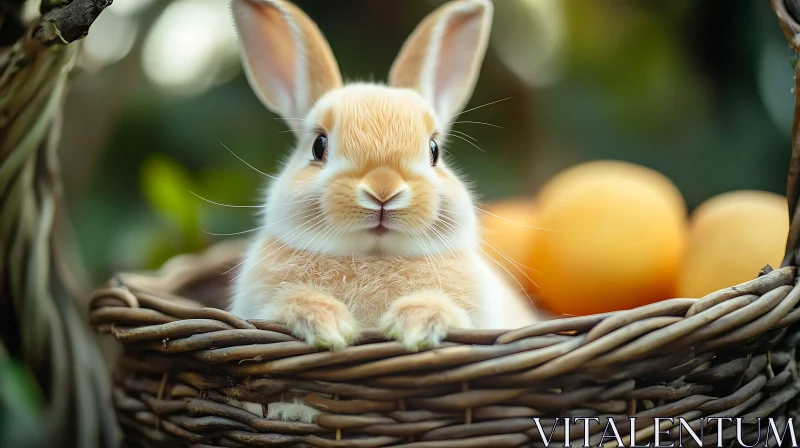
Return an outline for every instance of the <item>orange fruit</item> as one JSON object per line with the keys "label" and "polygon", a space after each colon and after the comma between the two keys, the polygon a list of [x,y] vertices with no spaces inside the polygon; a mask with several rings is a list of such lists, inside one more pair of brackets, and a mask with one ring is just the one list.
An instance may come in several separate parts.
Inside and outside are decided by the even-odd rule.
{"label": "orange fruit", "polygon": [[485,205],[484,211],[479,213],[481,226],[482,248],[487,257],[493,259],[496,263],[489,262],[494,265],[501,274],[507,273],[507,277],[512,284],[516,285],[513,278],[527,291],[533,291],[533,284],[530,279],[532,272],[525,264],[529,261],[532,243],[536,235],[533,200],[526,198],[514,198]]}
{"label": "orange fruit", "polygon": [[631,308],[673,297],[685,247],[687,230],[685,201],[676,186],[664,175],[643,166],[617,161],[594,161],[575,166],[564,171],[549,181],[537,195],[537,226],[551,230],[537,235],[531,251],[530,266],[537,271],[533,277],[539,287],[538,300],[544,307],[561,314],[584,315]]}
{"label": "orange fruit", "polygon": [[706,201],[695,210],[690,221],[689,245],[679,282],[678,295],[682,297],[698,298],[715,291],[754,279],[766,264],[777,267],[781,264],[784,255],[789,223],[788,203],[785,197],[774,193],[747,190],[721,194]]}

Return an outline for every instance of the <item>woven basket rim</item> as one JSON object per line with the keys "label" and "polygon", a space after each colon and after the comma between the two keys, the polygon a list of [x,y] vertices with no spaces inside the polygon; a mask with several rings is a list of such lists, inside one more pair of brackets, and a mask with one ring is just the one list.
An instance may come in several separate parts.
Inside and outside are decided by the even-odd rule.
{"label": "woven basket rim", "polygon": [[[220,309],[207,307],[175,293],[196,279],[230,265],[243,246],[237,242],[223,242],[201,253],[176,257],[155,273],[120,274],[92,295],[90,317],[96,330],[111,334],[125,348],[115,375],[115,403],[120,421],[129,437],[179,444],[213,440],[241,446],[259,446],[279,440],[320,447],[358,446],[389,447],[420,437],[456,447],[497,446],[515,447],[540,437],[531,417],[542,415],[539,405],[572,415],[621,415],[647,419],[656,416],[686,416],[694,421],[701,416],[731,413],[750,423],[781,409],[800,391],[793,351],[777,345],[798,342],[800,332],[788,328],[800,320],[800,291],[794,266],[764,270],[757,279],[695,299],[673,299],[623,311],[587,316],[559,318],[512,330],[452,330],[440,347],[411,352],[397,341],[386,341],[376,329],[365,329],[356,344],[335,352],[315,348],[291,335],[290,330],[275,322],[241,319]],[[310,423],[277,421],[267,416],[267,404],[283,401],[301,393],[303,402],[326,411]],[[708,394],[719,384],[733,384],[734,390]],[[223,426],[223,433],[202,429],[213,421]],[[414,441],[400,446],[413,447],[438,446]],[[637,440],[652,434],[636,426]],[[652,402],[650,409],[639,403]]]}
{"label": "woven basket rim", "polygon": [[[588,344],[623,328],[639,325],[655,331],[646,335],[645,340],[613,358],[621,362],[623,354],[640,355],[681,337],[694,343],[700,341],[702,336],[717,336],[732,329],[730,323],[722,322],[717,329],[713,323],[732,313],[762,318],[770,311],[776,313],[766,318],[745,323],[751,326],[736,329],[720,341],[705,341],[704,349],[739,343],[747,339],[742,336],[763,333],[771,329],[782,328],[800,320],[800,310],[793,310],[800,296],[800,290],[793,291],[796,269],[791,266],[773,269],[767,265],[754,280],[711,293],[699,299],[674,298],[630,309],[592,315],[559,317],[516,329],[452,329],[444,342],[451,344],[484,345],[507,344],[531,337],[560,336],[585,339],[583,343]],[[204,276],[220,271],[236,262],[245,246],[242,241],[223,241],[202,252],[175,256],[157,271],[148,273],[122,273],[115,276],[107,287],[95,291],[91,298],[92,320],[98,330],[128,337],[124,330],[109,328],[109,323],[119,326],[120,322],[103,317],[103,311],[119,311],[120,307],[155,310],[171,319],[199,319],[216,322],[229,330],[263,330],[282,334],[296,341],[288,328],[278,322],[242,319],[218,308],[205,307],[195,300],[178,295],[177,291]],[[338,352],[343,356],[365,344],[387,342],[376,328],[364,328],[360,339],[352,346]],[[176,325],[164,322],[150,329],[153,334]],[[131,328],[153,327],[146,318],[139,325],[133,324]],[[770,293],[781,298],[770,297],[766,300],[755,300]],[[146,339],[148,333],[144,332],[137,337]],[[199,322],[198,330],[209,322]],[[650,332],[639,329],[642,334]]]}

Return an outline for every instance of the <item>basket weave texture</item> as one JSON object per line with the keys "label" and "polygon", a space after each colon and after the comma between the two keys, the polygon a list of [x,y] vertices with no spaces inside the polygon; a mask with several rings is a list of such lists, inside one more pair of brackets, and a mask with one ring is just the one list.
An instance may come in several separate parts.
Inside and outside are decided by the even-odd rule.
{"label": "basket weave texture", "polygon": [[[587,417],[612,418],[627,447],[633,435],[640,446],[654,437],[654,418],[682,417],[698,432],[708,417],[740,417],[742,424],[739,441],[735,427],[716,434],[715,427],[704,427],[704,444],[715,446],[720,436],[725,446],[763,441],[768,425],[759,423],[760,418],[773,417],[779,430],[797,413],[800,383],[795,349],[800,338],[800,288],[797,281],[798,199],[800,164],[800,138],[794,138],[788,192],[792,221],[784,264],[780,269],[765,268],[755,280],[696,299],[674,299],[616,313],[551,320],[511,331],[453,330],[440,348],[415,353],[407,352],[400,343],[384,341],[376,330],[366,330],[358,344],[339,352],[318,351],[293,337],[284,327],[273,322],[243,320],[212,306],[222,306],[229,278],[221,274],[239,261],[243,246],[237,242],[220,244],[202,254],[178,256],[153,275],[125,274],[116,276],[106,288],[94,292],[90,318],[97,331],[112,334],[124,349],[113,376],[116,413],[130,446],[480,447],[544,446],[535,417],[539,417],[544,437],[563,447],[566,434],[562,423],[550,435],[556,418]],[[269,404],[297,399],[323,412],[312,423],[288,422],[265,418]],[[770,0],[790,43],[800,27],[789,15],[782,0]],[[661,421],[661,429],[676,441],[680,427],[678,422]],[[601,442],[605,424],[589,426],[592,447]],[[583,422],[570,426],[570,434],[584,434]],[[603,446],[617,446],[613,438],[603,440]]]}
{"label": "basket weave texture", "polygon": [[[221,245],[200,256],[181,256],[165,267],[161,277],[118,276],[111,287],[95,292],[91,317],[98,330],[110,332],[126,348],[115,375],[115,402],[119,419],[130,440],[145,446],[190,446],[195,443],[222,446],[396,446],[513,447],[541,441],[533,416],[539,416],[547,437],[556,417],[614,416],[620,434],[630,434],[628,416],[637,416],[637,442],[652,436],[654,417],[683,417],[690,421],[714,415],[743,417],[745,433],[757,431],[757,417],[786,416],[789,403],[800,391],[795,354],[798,331],[800,293],[793,266],[774,270],[749,283],[719,291],[701,299],[675,299],[617,313],[552,320],[514,331],[453,331],[441,348],[410,354],[399,343],[383,341],[376,331],[366,331],[360,344],[340,352],[318,351],[291,336],[281,325],[264,321],[244,321],[230,314],[173,295],[164,283],[185,288],[204,283],[203,274],[219,282],[219,273],[239,259],[237,246]],[[292,400],[294,396],[325,412],[313,424],[265,419],[268,403]],[[595,445],[606,427],[591,425]],[[563,445],[563,425],[559,425],[553,439]],[[582,434],[582,422],[570,432]],[[716,442],[716,434],[708,433],[709,441]],[[722,440],[734,440],[733,431]]]}

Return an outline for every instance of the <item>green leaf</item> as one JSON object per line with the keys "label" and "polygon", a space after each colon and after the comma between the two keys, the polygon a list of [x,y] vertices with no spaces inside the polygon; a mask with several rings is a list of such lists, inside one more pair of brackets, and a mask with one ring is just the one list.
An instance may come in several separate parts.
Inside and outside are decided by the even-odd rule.
{"label": "green leaf", "polygon": [[163,156],[152,156],[146,160],[143,166],[141,176],[141,187],[150,206],[164,219],[172,224],[186,236],[195,239],[198,232],[198,198],[193,195],[194,183],[188,171],[173,160]]}

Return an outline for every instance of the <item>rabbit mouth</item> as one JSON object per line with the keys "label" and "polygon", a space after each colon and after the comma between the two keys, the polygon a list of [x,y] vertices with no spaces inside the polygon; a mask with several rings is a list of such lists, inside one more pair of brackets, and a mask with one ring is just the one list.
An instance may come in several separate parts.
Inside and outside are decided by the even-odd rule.
{"label": "rabbit mouth", "polygon": [[369,229],[369,233],[370,233],[376,236],[382,236],[389,232],[390,230],[389,228],[383,225],[383,223],[381,223],[376,226],[372,228]]}
{"label": "rabbit mouth", "polygon": [[392,230],[388,225],[392,218],[391,217],[392,212],[381,207],[380,210],[375,211],[371,224],[375,224],[367,228],[367,231],[374,236],[379,237],[387,234]]}

